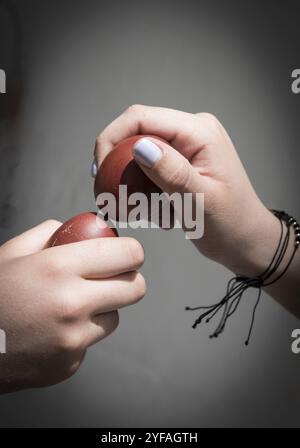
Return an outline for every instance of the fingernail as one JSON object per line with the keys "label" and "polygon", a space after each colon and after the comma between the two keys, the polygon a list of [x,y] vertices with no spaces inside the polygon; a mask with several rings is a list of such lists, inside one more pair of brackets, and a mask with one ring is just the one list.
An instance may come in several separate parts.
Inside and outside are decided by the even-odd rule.
{"label": "fingernail", "polygon": [[162,157],[162,153],[159,147],[147,138],[142,138],[136,142],[133,148],[133,155],[136,160],[147,167],[150,168]]}
{"label": "fingernail", "polygon": [[94,159],[91,166],[91,175],[94,179],[96,177],[98,169],[96,159]]}

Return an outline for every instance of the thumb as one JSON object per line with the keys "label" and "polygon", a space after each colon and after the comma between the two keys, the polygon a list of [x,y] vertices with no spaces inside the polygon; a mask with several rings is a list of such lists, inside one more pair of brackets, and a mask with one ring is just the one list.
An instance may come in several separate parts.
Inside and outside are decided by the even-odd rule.
{"label": "thumb", "polygon": [[29,255],[39,251],[47,247],[48,241],[52,235],[58,228],[62,223],[55,220],[49,219],[17,236],[5,243],[1,248],[7,253],[8,257],[19,257]]}
{"label": "thumb", "polygon": [[165,192],[169,194],[176,192],[180,193],[187,192],[203,192],[201,177],[196,170],[184,156],[175,149],[166,143],[152,137],[139,139],[133,147],[133,157],[145,174],[159,187]]}

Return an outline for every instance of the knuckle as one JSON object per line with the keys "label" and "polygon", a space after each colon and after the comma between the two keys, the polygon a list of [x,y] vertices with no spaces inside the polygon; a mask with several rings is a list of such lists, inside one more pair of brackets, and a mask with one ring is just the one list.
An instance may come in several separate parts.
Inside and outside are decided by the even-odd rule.
{"label": "knuckle", "polygon": [[144,109],[146,107],[140,104],[133,104],[128,107],[125,112],[126,114],[139,115]]}
{"label": "knuckle", "polygon": [[51,255],[50,255],[46,257],[45,256],[43,269],[45,269],[45,273],[46,272],[52,276],[61,275],[63,271],[64,273],[65,268],[65,264],[63,260],[59,257],[55,256],[54,255],[51,250]]}
{"label": "knuckle", "polygon": [[65,353],[71,353],[80,352],[84,349],[84,345],[81,337],[78,332],[73,330],[74,331],[70,331],[66,332],[60,336],[58,343],[59,351]]}
{"label": "knuckle", "polygon": [[218,121],[218,120],[214,114],[207,112],[203,112],[195,114],[199,117],[211,122],[215,122],[214,123]]}
{"label": "knuckle", "polygon": [[200,113],[196,114],[198,118],[199,118],[203,121],[205,121],[205,124],[211,128],[213,130],[220,127],[220,123],[217,117],[211,113],[205,112]]}
{"label": "knuckle", "polygon": [[84,310],[82,305],[80,301],[73,297],[74,296],[70,297],[69,296],[64,290],[63,295],[63,296],[60,301],[60,307],[58,307],[58,317],[60,321],[68,323],[69,322],[74,322],[79,321],[82,317],[84,313]]}
{"label": "knuckle", "polygon": [[54,250],[57,248],[50,248],[47,253],[43,254],[43,262],[41,262],[41,268],[45,273],[49,275],[50,278],[62,279],[66,280],[74,275],[71,270],[67,259],[59,254]]}

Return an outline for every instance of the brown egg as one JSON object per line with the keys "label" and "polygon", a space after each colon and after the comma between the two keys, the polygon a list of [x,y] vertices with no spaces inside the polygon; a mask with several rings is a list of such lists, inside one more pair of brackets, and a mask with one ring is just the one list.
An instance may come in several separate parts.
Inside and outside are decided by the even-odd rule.
{"label": "brown egg", "polygon": [[[119,185],[127,185],[127,196],[133,193],[138,193],[140,192],[146,194],[149,201],[152,193],[161,193],[161,189],[154,184],[143,172],[135,161],[132,154],[134,144],[138,140],[147,136],[145,135],[135,135],[124,140],[117,144],[111,152],[106,157],[99,168],[94,185],[94,191],[95,199],[101,193],[112,193],[116,199],[117,205],[117,214],[116,218],[118,219],[119,189]],[[127,211],[130,212],[134,206],[128,205]],[[151,218],[151,210],[149,210],[149,221]],[[159,138],[159,140],[166,142],[165,140]]]}
{"label": "brown egg", "polygon": [[106,237],[117,237],[118,235],[116,230],[109,227],[107,223],[93,212],[86,212],[75,216],[67,221],[58,228],[49,240],[47,247],[57,246],[81,241],[90,239]]}

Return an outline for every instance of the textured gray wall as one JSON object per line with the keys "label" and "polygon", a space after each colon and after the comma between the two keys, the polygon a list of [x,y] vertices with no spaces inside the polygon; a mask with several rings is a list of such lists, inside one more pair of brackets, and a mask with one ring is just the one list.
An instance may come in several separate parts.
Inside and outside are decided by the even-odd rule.
{"label": "textured gray wall", "polygon": [[[79,212],[94,208],[89,170],[95,137],[100,130],[131,103],[167,106],[192,112],[209,111],[218,116],[230,133],[258,193],[269,206],[283,208],[299,217],[299,123],[300,97],[290,92],[290,73],[299,63],[299,45],[296,1],[278,2],[249,2],[204,0],[116,1],[27,1],[14,1],[21,18],[22,40],[22,105],[18,120],[1,128],[1,140],[13,139],[15,150],[1,152],[1,185],[7,194],[2,202],[2,240],[50,217],[63,220]],[[0,397],[0,426],[111,426],[210,426],[299,426],[300,392],[299,388],[300,358],[290,353],[290,334],[292,329],[299,327],[300,323],[265,295],[261,303],[251,344],[246,350],[243,343],[248,328],[253,299],[250,295],[219,340],[209,341],[208,328],[190,329],[195,315],[183,312],[185,304],[212,303],[222,295],[230,272],[200,256],[179,231],[122,231],[141,240],[146,250],[146,262],[143,271],[149,286],[147,297],[135,307],[121,311],[120,327],[113,335],[90,350],[80,371],[68,382],[47,389],[27,391]]]}

